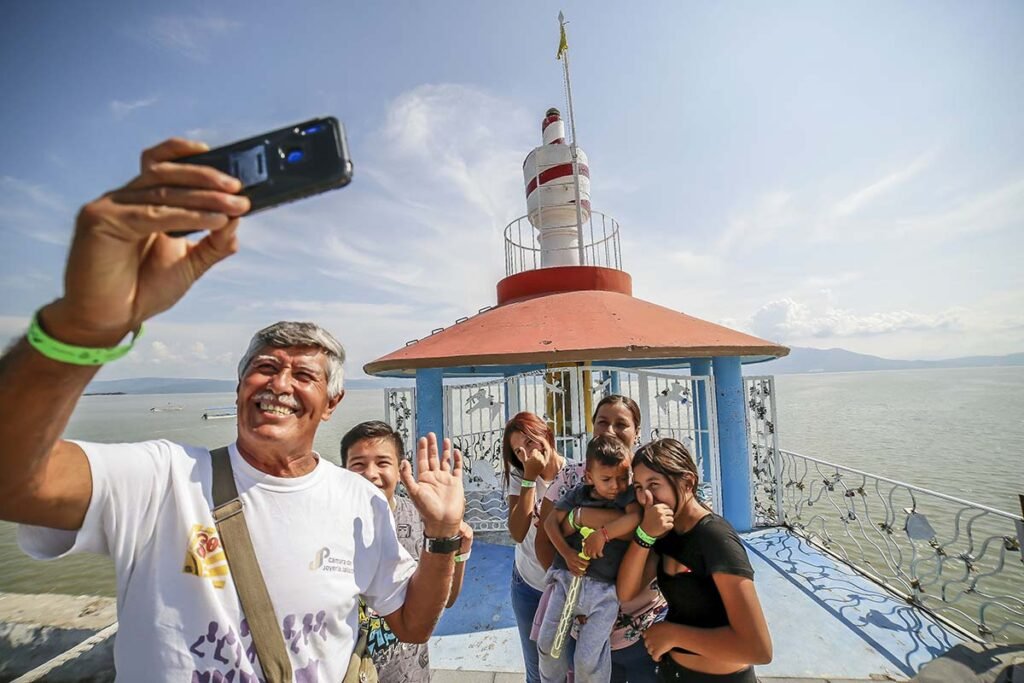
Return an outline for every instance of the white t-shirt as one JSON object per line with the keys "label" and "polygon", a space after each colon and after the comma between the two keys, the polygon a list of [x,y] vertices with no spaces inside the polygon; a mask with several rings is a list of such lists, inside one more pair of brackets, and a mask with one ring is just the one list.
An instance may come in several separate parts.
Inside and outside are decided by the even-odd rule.
{"label": "white t-shirt", "polygon": [[[538,521],[542,501],[551,482],[538,477],[535,482],[535,505],[531,517],[527,533],[523,541],[516,544],[514,554],[515,566],[519,574],[530,586],[539,591],[543,591],[546,587],[545,578],[547,571],[536,558],[535,542],[537,531],[536,525]],[[510,495],[520,495],[522,482],[522,476],[514,470],[510,470],[510,477],[509,490]]]}
{"label": "white t-shirt", "polygon": [[[43,560],[80,552],[109,554],[116,566],[119,629],[114,646],[118,681],[149,681],[232,680],[236,683],[262,681],[262,673],[219,542],[211,512],[211,463],[208,449],[152,440],[134,444],[78,444],[86,451],[92,472],[93,494],[81,529],[75,532],[20,525],[18,542],[27,554]],[[390,614],[402,606],[415,562],[398,542],[392,513],[384,496],[370,482],[321,458],[312,472],[297,478],[270,477],[243,461],[233,443],[229,450],[235,479],[252,541],[291,659],[296,681],[340,681],[355,645],[358,595],[380,614]]]}

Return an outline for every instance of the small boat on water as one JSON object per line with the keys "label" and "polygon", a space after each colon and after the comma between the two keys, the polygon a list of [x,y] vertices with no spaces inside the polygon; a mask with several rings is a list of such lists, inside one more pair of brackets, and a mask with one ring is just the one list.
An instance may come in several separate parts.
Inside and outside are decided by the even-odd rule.
{"label": "small boat on water", "polygon": [[150,408],[150,412],[178,412],[183,410],[184,406],[176,404],[167,403],[163,406],[156,406]]}
{"label": "small boat on water", "polygon": [[206,408],[201,417],[205,420],[211,420],[231,418],[235,418],[237,414],[237,410],[236,406],[232,405],[230,406]]}

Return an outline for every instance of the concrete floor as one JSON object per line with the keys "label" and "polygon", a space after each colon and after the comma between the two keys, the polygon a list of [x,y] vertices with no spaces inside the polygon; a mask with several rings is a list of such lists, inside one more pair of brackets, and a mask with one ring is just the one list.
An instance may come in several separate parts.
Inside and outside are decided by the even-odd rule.
{"label": "concrete floor", "polygon": [[[905,680],[915,675],[921,666],[962,642],[959,636],[925,614],[812,547],[784,529],[764,529],[742,535],[755,573],[755,582],[774,641],[775,660],[769,665],[757,668],[758,676],[767,681],[866,681]],[[524,669],[516,626],[509,601],[509,583],[513,549],[503,545],[476,543],[462,593],[456,605],[444,614],[431,641],[431,664],[437,681],[521,681]]]}

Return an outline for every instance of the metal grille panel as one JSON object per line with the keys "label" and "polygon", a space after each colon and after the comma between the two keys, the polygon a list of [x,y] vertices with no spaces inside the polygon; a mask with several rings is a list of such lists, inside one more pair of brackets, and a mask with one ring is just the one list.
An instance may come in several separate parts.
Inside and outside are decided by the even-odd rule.
{"label": "metal grille panel", "polygon": [[[467,507],[466,520],[478,531],[504,531],[507,523],[507,493],[504,486],[501,441],[505,421],[520,411],[534,412],[552,426],[558,451],[570,460],[581,461],[593,429],[591,418],[596,404],[607,394],[617,393],[632,397],[642,409],[641,441],[666,437],[676,438],[688,446],[700,471],[711,474],[703,477],[700,494],[720,514],[721,491],[718,468],[718,450],[713,382],[711,377],[626,370],[608,366],[571,366],[539,370],[484,382],[444,385],[444,431],[463,455]],[[386,390],[386,413],[390,423],[402,429],[408,443],[414,442],[415,430],[412,389]]]}

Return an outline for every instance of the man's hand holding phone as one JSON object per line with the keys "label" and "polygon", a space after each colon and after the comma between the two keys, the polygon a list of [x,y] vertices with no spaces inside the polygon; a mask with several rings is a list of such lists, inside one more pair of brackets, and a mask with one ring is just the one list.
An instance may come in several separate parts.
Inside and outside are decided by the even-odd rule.
{"label": "man's hand holding phone", "polygon": [[[41,310],[41,324],[50,335],[67,344],[88,347],[110,347],[151,317],[173,306],[204,272],[237,250],[236,232],[240,216],[348,185],[353,174],[343,127],[335,117],[326,117],[275,130],[212,150],[205,143],[172,138],[142,153],[140,175],[123,187],[86,204],[79,213],[65,273],[65,296]],[[209,233],[195,244],[180,238],[185,235],[205,231]]]}
{"label": "man's hand holding phone", "polygon": [[[111,347],[144,321],[174,305],[208,269],[237,250],[238,218],[249,211],[250,199],[238,194],[243,186],[236,178],[210,167],[176,162],[181,158],[208,151],[204,143],[172,138],[142,153],[140,175],[121,188],[108,193],[84,206],[78,216],[66,268],[64,296],[43,309],[41,323],[50,334],[65,343],[88,347]],[[195,243],[166,234],[177,231],[208,231],[207,236]]]}

